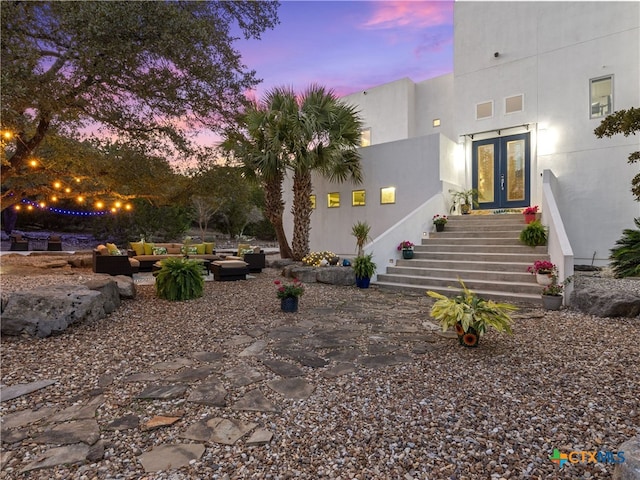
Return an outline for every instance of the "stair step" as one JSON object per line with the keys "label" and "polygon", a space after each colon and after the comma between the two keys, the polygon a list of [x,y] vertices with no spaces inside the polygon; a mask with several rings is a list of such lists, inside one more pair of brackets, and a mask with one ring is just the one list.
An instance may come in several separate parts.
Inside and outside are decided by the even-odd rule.
{"label": "stair step", "polygon": [[449,296],[461,293],[459,279],[463,280],[467,287],[483,298],[506,301],[510,303],[541,304],[541,286],[535,282],[535,278],[526,271],[535,260],[549,259],[547,247],[527,247],[519,241],[519,234],[525,226],[523,214],[502,214],[498,215],[467,215],[450,217],[444,231],[431,233],[414,248],[414,258],[397,260],[395,265],[387,267],[386,273],[379,273],[375,284],[382,288],[413,291],[425,294],[428,289]]}

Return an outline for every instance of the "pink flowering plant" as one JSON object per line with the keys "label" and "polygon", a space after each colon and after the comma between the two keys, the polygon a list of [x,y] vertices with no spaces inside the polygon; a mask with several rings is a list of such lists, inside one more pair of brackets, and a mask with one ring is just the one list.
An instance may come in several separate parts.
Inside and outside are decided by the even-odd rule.
{"label": "pink flowering plant", "polygon": [[433,223],[436,225],[442,225],[446,224],[448,220],[446,215],[441,215],[437,214],[433,216]]}
{"label": "pink flowering plant", "polygon": [[303,283],[296,278],[290,283],[284,283],[279,280],[275,280],[274,283],[277,288],[277,298],[283,299],[286,298],[296,298],[301,296],[304,292],[304,287]]}
{"label": "pink flowering plant", "polygon": [[538,211],[538,206],[536,205],[534,206],[525,208],[522,213],[525,215],[529,215],[536,214]]}
{"label": "pink flowering plant", "polygon": [[533,265],[528,267],[527,271],[532,274],[554,274],[557,270],[556,265],[549,261],[545,260],[536,260]]}
{"label": "pink flowering plant", "polygon": [[414,245],[415,244],[410,241],[405,241],[407,240],[403,241],[397,246],[397,250],[399,251],[404,250],[413,249]]}

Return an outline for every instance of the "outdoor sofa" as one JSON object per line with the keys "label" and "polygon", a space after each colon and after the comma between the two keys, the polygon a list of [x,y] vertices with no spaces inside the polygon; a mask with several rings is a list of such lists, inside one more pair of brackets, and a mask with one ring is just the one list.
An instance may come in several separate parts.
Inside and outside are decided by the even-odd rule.
{"label": "outdoor sofa", "polygon": [[215,243],[209,243],[191,244],[187,246],[181,243],[131,242],[127,251],[129,257],[138,261],[140,265],[139,271],[151,271],[154,264],[158,261],[173,257],[183,257],[187,254],[189,258],[213,261],[220,260],[220,256],[215,253]]}

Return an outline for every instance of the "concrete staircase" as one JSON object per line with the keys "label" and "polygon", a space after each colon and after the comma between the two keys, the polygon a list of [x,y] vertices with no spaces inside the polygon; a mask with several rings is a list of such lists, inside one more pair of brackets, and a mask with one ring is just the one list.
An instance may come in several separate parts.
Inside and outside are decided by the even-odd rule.
{"label": "concrete staircase", "polygon": [[468,215],[450,217],[444,231],[431,233],[429,239],[423,239],[422,244],[414,247],[414,258],[408,260],[400,259],[383,274],[378,274],[376,285],[382,288],[413,291],[422,293],[431,290],[450,296],[460,291],[459,279],[463,280],[466,286],[483,298],[522,304],[541,304],[541,286],[536,283],[535,276],[527,272],[527,268],[536,260],[548,260],[547,247],[528,247],[519,242],[519,234],[525,226],[522,214]]}

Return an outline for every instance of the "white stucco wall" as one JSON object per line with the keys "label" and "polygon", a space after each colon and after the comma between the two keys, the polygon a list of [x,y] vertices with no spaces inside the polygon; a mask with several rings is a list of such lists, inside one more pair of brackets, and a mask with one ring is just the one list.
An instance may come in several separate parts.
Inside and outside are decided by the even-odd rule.
{"label": "white stucco wall", "polygon": [[[443,139],[448,148],[441,152],[441,135],[435,134],[397,142],[390,142],[361,149],[364,181],[362,185],[354,185],[348,182],[343,184],[332,183],[316,175],[312,176],[317,208],[312,213],[310,240],[310,247],[312,251],[330,250],[338,254],[355,255],[355,239],[351,234],[352,225],[359,221],[365,221],[371,225],[371,236],[373,240],[420,205],[441,191],[440,172],[441,157],[454,149]],[[287,203],[285,209],[285,229],[290,240],[292,238],[293,226],[293,219],[290,213],[291,207],[291,185],[289,180],[284,187]],[[396,187],[396,203],[380,205],[380,188],[390,186]],[[366,191],[366,206],[351,206],[352,191],[362,189]],[[327,208],[327,196],[328,192],[340,192],[340,208]],[[416,224],[415,233],[416,239],[421,238],[423,223]]]}

